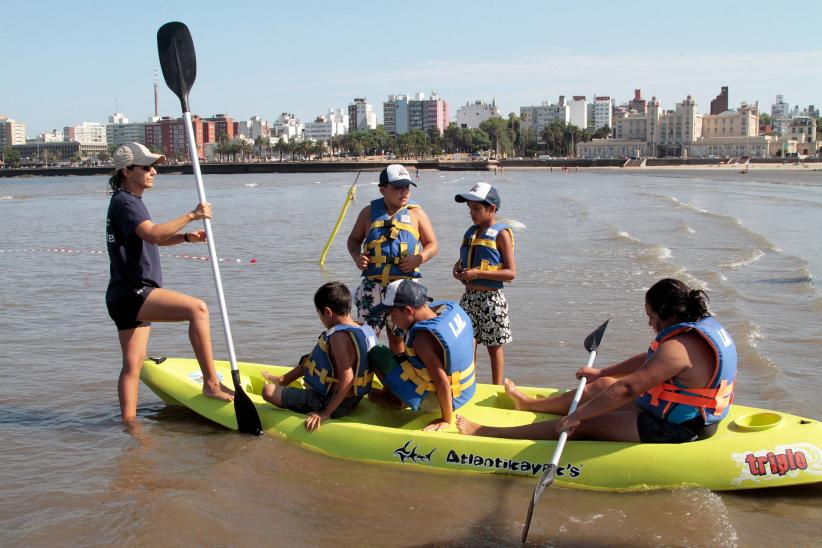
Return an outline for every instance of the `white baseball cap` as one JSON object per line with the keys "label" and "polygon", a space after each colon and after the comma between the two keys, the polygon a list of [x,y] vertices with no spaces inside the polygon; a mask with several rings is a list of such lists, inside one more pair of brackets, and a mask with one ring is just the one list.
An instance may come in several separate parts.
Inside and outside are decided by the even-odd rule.
{"label": "white baseball cap", "polygon": [[413,308],[420,308],[425,304],[433,300],[427,296],[427,290],[421,283],[406,279],[392,281],[383,291],[381,302],[373,308],[375,312],[384,312],[391,308],[409,306]]}
{"label": "white baseball cap", "polygon": [[410,174],[404,166],[400,164],[390,164],[380,172],[379,183],[380,185],[389,184],[395,187],[402,187],[410,185],[417,186],[414,182],[411,181]]}
{"label": "white baseball cap", "polygon": [[120,146],[115,151],[113,155],[114,166],[116,171],[132,165],[147,166],[160,163],[164,163],[166,159],[164,155],[152,153],[148,148],[141,144],[136,142],[131,142]]}
{"label": "white baseball cap", "polygon": [[456,195],[454,201],[462,203],[469,201],[483,202],[489,205],[494,205],[499,209],[501,205],[501,201],[497,191],[491,184],[484,182],[479,182],[474,185],[470,191]]}

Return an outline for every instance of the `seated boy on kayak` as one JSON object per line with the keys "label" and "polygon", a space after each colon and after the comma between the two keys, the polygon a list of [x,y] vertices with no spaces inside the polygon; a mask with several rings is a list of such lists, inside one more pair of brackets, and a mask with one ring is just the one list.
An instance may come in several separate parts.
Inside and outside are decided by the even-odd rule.
{"label": "seated boy on kayak", "polygon": [[[320,287],[314,295],[314,304],[320,320],[326,329],[321,335],[312,352],[302,357],[299,364],[283,376],[275,376],[263,371],[262,376],[271,383],[263,387],[262,395],[265,400],[277,406],[308,415],[304,427],[310,432],[318,430],[323,420],[342,417],[350,413],[370,389],[373,376],[368,367],[368,352],[376,343],[376,335],[370,326],[357,324],[350,315],[351,295],[346,285],[341,282],[329,282]],[[305,389],[287,386],[301,377],[304,379]]]}
{"label": "seated boy on kayak", "polygon": [[425,412],[441,411],[441,415],[427,424],[423,430],[438,430],[449,427],[453,421],[453,411],[468,402],[476,392],[474,361],[474,337],[470,319],[462,308],[454,301],[440,301],[429,305],[426,288],[417,282],[409,280],[397,280],[387,285],[379,306],[388,311],[394,324],[406,332],[405,352],[395,356],[388,347],[376,346],[368,353],[371,367],[381,380],[386,391],[372,393],[376,402],[410,406],[414,410],[421,409]]}
{"label": "seated boy on kayak", "polygon": [[[604,369],[582,367],[577,373],[577,378],[586,377],[591,383],[585,389],[579,406],[574,413],[560,419],[507,428],[482,426],[457,416],[457,428],[464,434],[511,438],[542,439],[557,439],[562,431],[567,431],[570,438],[651,443],[682,443],[708,438],[715,433],[719,422],[727,415],[732,401],[737,365],[736,346],[727,331],[707,310],[705,292],[690,288],[678,280],[662,279],[646,292],[645,308],[649,324],[657,335],[647,351]],[[561,415],[567,413],[574,395],[573,391],[545,398],[531,398],[518,391],[512,382],[506,379],[506,391],[517,409]]]}

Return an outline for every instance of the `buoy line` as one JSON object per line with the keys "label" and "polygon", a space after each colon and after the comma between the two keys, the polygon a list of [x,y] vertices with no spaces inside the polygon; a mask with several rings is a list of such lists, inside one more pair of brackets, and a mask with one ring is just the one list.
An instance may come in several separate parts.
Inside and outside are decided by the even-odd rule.
{"label": "buoy line", "polygon": [[[0,249],[0,253],[19,253],[42,252],[73,254],[106,255],[107,251],[92,249],[76,249],[60,247],[49,247],[47,248],[28,248],[6,249]],[[192,260],[199,261],[210,261],[210,257],[208,256],[181,254],[160,253],[160,257]],[[256,258],[245,260],[238,258],[219,258],[218,263],[243,263],[254,264],[257,262]]]}

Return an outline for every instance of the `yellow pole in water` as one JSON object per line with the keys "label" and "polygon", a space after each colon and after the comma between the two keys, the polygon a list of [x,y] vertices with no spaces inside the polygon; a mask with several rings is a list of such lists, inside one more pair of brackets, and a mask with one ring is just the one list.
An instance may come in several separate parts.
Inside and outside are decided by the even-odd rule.
{"label": "yellow pole in water", "polygon": [[358,172],[354,182],[349,189],[343,206],[336,223],[322,252],[319,262],[320,266],[324,266],[325,259],[331,245],[337,234],[351,202],[355,199],[356,193],[356,184],[361,172]]}

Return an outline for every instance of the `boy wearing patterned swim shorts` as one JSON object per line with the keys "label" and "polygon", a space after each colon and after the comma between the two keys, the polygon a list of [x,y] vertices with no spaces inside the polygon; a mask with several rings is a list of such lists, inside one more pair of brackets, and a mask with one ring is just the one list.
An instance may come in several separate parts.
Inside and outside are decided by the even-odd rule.
{"label": "boy wearing patterned swim shorts", "polygon": [[492,382],[497,385],[503,383],[504,358],[503,345],[512,341],[507,301],[502,291],[503,283],[512,281],[516,276],[516,265],[514,257],[514,238],[510,227],[505,223],[497,222],[496,215],[501,203],[498,191],[488,183],[479,182],[469,191],[455,196],[455,201],[467,204],[473,224],[465,233],[460,250],[460,258],[453,267],[453,276],[467,287],[460,303],[472,320],[476,342],[487,347],[491,364]]}
{"label": "boy wearing patterned swim shorts", "polygon": [[404,351],[403,331],[393,324],[383,309],[378,307],[385,287],[395,280],[402,279],[419,280],[421,275],[419,266],[437,255],[438,246],[435,234],[429,218],[420,206],[411,199],[411,186],[416,186],[406,168],[399,164],[391,164],[381,171],[379,178],[379,189],[382,196],[372,202],[361,211],[348,238],[347,248],[358,269],[362,271],[362,281],[354,296],[357,309],[357,320],[370,325],[378,334],[385,326],[391,351],[398,355]]}

